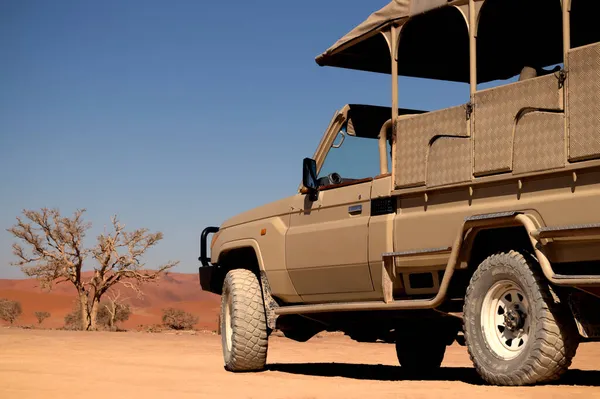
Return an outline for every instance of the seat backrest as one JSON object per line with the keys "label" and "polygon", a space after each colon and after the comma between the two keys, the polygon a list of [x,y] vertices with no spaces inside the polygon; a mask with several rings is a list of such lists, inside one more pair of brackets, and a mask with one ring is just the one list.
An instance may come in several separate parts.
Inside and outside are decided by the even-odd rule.
{"label": "seat backrest", "polygon": [[426,162],[431,140],[437,136],[466,136],[468,131],[465,105],[450,108],[418,115],[403,117],[399,118],[396,125],[397,143],[395,153],[395,188],[417,187],[425,185],[427,177],[427,166]]}
{"label": "seat backrest", "polygon": [[551,74],[477,92],[474,96],[474,176],[481,176],[512,171],[513,133],[519,116],[524,110],[533,109],[561,111],[560,92],[557,76]]}

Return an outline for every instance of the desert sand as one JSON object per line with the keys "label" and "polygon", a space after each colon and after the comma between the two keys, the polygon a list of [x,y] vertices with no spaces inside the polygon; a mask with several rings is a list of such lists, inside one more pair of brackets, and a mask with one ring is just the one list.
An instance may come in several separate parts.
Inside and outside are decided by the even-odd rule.
{"label": "desert sand", "polygon": [[272,336],[269,342],[268,368],[265,372],[233,374],[223,369],[220,336],[210,333],[189,334],[125,332],[121,333],[48,330],[27,330],[15,328],[0,328],[0,397],[5,399],[20,398],[261,398],[481,398],[489,399],[524,398],[600,398],[600,343],[582,344],[571,370],[559,384],[530,387],[496,387],[483,385],[472,367],[464,347],[455,345],[449,348],[441,371],[422,380],[406,377],[397,363],[393,345],[378,343],[358,343],[339,335],[316,337],[305,343],[297,343],[285,338]]}

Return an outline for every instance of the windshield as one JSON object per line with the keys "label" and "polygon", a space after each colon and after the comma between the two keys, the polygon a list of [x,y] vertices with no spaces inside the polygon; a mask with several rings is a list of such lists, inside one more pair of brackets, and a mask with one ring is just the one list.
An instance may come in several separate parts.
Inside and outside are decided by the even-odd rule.
{"label": "windshield", "polygon": [[[338,134],[326,157],[319,174],[319,179],[324,178],[333,173],[337,173],[344,179],[361,179],[378,176],[380,172],[379,159],[379,148],[378,139],[374,138],[359,137],[347,134],[343,128]],[[388,150],[388,162],[392,161]]]}

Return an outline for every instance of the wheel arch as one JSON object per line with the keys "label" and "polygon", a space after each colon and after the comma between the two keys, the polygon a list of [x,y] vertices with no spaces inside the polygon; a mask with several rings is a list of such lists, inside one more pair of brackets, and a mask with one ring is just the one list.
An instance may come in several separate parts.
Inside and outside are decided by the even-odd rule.
{"label": "wheel arch", "polygon": [[[232,256],[237,257],[241,255],[249,255],[253,254],[256,264],[252,264],[252,267],[256,269],[255,272],[265,271],[262,253],[258,242],[254,239],[241,239],[239,240],[230,241],[220,245],[219,251],[216,255],[216,263],[220,265],[224,265],[231,262]],[[242,263],[245,263],[242,259]],[[235,268],[241,268],[240,266]]]}
{"label": "wheel arch", "polygon": [[215,289],[213,292],[220,295],[222,294],[222,287],[225,277],[230,270],[235,269],[246,269],[255,273],[259,279],[264,268],[263,258],[258,243],[253,239],[239,239],[241,240],[229,241],[219,246],[218,251],[213,258],[218,270],[212,277],[213,278],[212,285]]}
{"label": "wheel arch", "polygon": [[[449,296],[457,298],[464,296],[471,277],[479,264],[489,256],[495,253],[513,250],[525,251],[535,256],[535,250],[531,235],[533,231],[543,225],[539,216],[532,212],[509,212],[501,214],[477,216],[466,220],[462,230],[463,239],[460,246],[455,273],[449,287]],[[532,222],[523,224],[523,219],[516,216],[523,216]],[[475,222],[475,226],[469,226],[470,222]]]}
{"label": "wheel arch", "polygon": [[469,269],[476,267],[488,256],[500,251],[517,250],[525,250],[533,252],[534,248],[529,237],[530,232],[522,225],[501,225],[477,229],[470,234],[467,242],[463,245],[465,249],[463,260]]}
{"label": "wheel arch", "polygon": [[222,287],[224,279],[229,271],[235,269],[245,269],[254,273],[258,280],[261,288],[268,326],[270,330],[275,329],[277,317],[273,310],[280,305],[272,297],[271,291],[264,267],[264,262],[260,247],[257,241],[253,239],[242,239],[224,243],[219,249],[218,258],[219,277],[218,286]]}

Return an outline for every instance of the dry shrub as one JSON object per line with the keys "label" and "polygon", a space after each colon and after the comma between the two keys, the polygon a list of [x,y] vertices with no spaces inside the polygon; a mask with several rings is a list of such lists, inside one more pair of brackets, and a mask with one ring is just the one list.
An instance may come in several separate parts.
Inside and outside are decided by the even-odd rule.
{"label": "dry shrub", "polygon": [[163,331],[164,330],[164,326],[160,324],[153,324],[149,325],[139,325],[138,328],[142,331],[148,333],[159,333]]}
{"label": "dry shrub", "polygon": [[49,312],[45,311],[37,311],[33,314],[35,314],[37,321],[38,319],[38,323],[40,326],[45,319],[50,317],[51,315]]}
{"label": "dry shrub", "polygon": [[112,331],[118,330],[117,323],[122,322],[128,320],[131,313],[130,305],[119,303],[105,302],[101,302],[100,305],[97,316],[97,322],[98,326],[106,328]]}
{"label": "dry shrub", "polygon": [[12,325],[17,318],[22,314],[22,308],[20,302],[8,299],[0,298],[0,319],[7,321]]}
{"label": "dry shrub", "polygon": [[64,329],[71,330],[82,330],[82,314],[80,304],[76,303],[71,312],[64,316]]}
{"label": "dry shrub", "polygon": [[[116,323],[128,320],[131,313],[130,305],[126,304],[115,304],[108,301],[104,301],[100,303],[100,307],[98,311],[96,321],[98,329],[114,331],[118,330]],[[76,304],[70,313],[65,316],[64,321],[64,328],[68,330],[82,330],[82,318],[81,305],[77,302]]]}
{"label": "dry shrub", "polygon": [[163,309],[163,313],[162,320],[164,326],[170,329],[177,330],[188,330],[193,329],[194,325],[199,321],[197,316],[179,309],[174,308],[170,307],[170,308]]}

